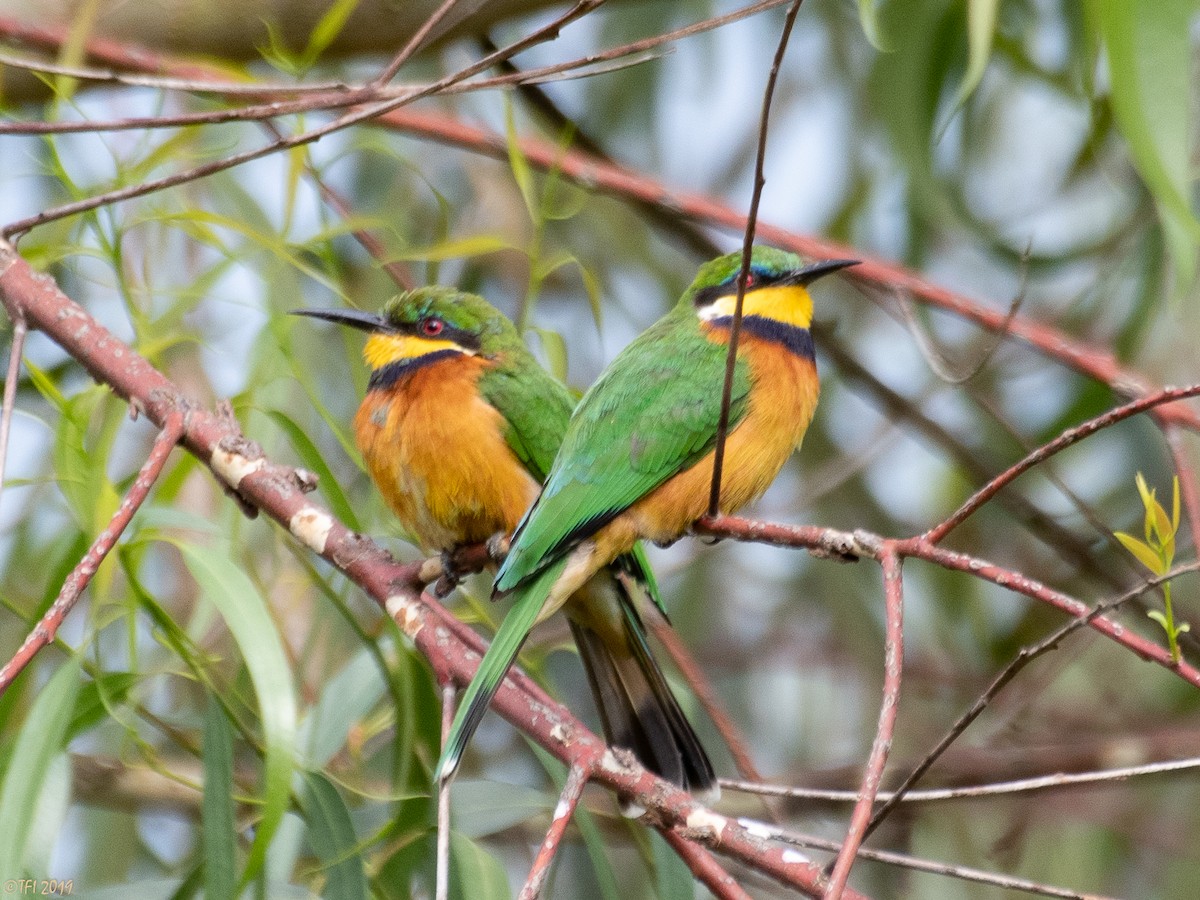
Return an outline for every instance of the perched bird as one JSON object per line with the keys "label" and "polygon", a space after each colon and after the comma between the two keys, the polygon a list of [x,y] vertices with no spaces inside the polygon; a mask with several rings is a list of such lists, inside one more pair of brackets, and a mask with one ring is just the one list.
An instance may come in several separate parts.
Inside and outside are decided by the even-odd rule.
{"label": "perched bird", "polygon": [[[540,495],[517,528],[493,588],[497,595],[515,594],[515,600],[463,698],[439,762],[439,778],[448,778],[457,766],[461,753],[531,628],[558,609],[601,570],[645,538],[663,544],[677,539],[707,511],[729,338],[742,256],[737,252],[706,263],[677,305],[618,355],[577,405]],[[722,508],[732,512],[762,494],[802,439],[814,413],[819,391],[811,334],[812,302],[807,287],[820,277],[855,263],[844,259],[809,264],[795,255],[765,246],[754,249],[746,283],[723,469]]]}
{"label": "perched bird", "polygon": [[[351,310],[306,309],[295,312],[368,331],[363,357],[371,372],[366,395],[354,419],[354,433],[369,473],[388,505],[425,551],[442,551],[511,533],[538,494],[566,428],[575,401],[567,389],[539,366],[511,322],[481,297],[445,287],[427,287],[398,295],[377,315]],[[651,654],[637,604],[648,599],[663,608],[641,546],[632,543],[577,584],[564,606],[610,744],[631,750],[646,767],[686,789],[708,791],[717,784],[711,763]],[[517,651],[505,655],[506,671]]]}

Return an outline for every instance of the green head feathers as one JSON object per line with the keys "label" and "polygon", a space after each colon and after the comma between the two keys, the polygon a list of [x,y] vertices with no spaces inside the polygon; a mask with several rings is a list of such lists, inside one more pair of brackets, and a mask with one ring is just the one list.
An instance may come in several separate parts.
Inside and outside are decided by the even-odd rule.
{"label": "green head feathers", "polygon": [[[755,246],[752,251],[746,288],[747,292],[769,287],[807,286],[822,276],[857,263],[852,260],[828,260],[812,262],[792,253],[768,246]],[[694,281],[685,292],[680,302],[680,307],[704,307],[725,296],[736,295],[738,274],[742,263],[742,251],[736,251],[714,259],[701,266]]]}
{"label": "green head feathers", "polygon": [[294,314],[318,318],[366,331],[379,338],[393,337],[403,342],[394,344],[400,355],[415,356],[420,352],[419,342],[437,343],[442,346],[455,345],[468,352],[489,355],[510,348],[524,346],[516,329],[506,317],[481,297],[446,286],[427,286],[401,293],[387,302],[379,314],[347,309],[297,309]]}

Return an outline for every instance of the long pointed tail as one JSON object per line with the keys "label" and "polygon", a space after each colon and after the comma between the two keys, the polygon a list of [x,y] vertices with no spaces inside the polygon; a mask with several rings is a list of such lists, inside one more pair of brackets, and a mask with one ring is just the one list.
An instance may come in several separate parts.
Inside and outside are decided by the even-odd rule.
{"label": "long pointed tail", "polygon": [[529,584],[519,588],[515,603],[505,617],[462,698],[442,751],[435,778],[440,782],[451,777],[459,764],[463,752],[539,615],[554,583],[565,564],[565,560],[548,568]]}
{"label": "long pointed tail", "polygon": [[[624,584],[607,571],[596,575],[591,583],[586,613],[571,603],[567,607],[572,631],[579,649],[609,743],[632,751],[645,767],[686,790],[716,798],[719,790],[711,762],[670,688],[649,647],[641,617]],[[601,605],[597,592],[603,594],[611,610],[615,593],[616,616],[597,616],[597,606]]]}

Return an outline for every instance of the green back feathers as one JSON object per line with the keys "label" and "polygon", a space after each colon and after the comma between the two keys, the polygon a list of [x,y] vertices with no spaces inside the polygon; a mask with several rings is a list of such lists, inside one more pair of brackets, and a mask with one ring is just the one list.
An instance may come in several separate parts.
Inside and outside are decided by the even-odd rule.
{"label": "green back feathers", "polygon": [[[703,458],[714,447],[727,348],[705,338],[690,303],[695,284],[676,307],[624,349],[582,399],[570,423],[543,492],[520,526],[508,557],[497,578],[496,590],[502,593],[513,589],[675,474]],[[739,358],[736,368],[729,425],[736,426],[744,415],[750,387],[748,364]]]}

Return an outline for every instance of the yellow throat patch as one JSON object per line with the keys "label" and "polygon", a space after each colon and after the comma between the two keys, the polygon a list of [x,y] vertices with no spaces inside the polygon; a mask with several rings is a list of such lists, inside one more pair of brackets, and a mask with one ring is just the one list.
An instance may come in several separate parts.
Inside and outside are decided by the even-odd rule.
{"label": "yellow throat patch", "polygon": [[475,351],[468,350],[451,340],[420,337],[414,335],[391,333],[371,334],[364,346],[363,357],[368,367],[373,371],[379,370],[392,363],[415,359],[444,350],[455,350],[473,356]]}
{"label": "yellow throat patch", "polygon": [[[774,320],[795,327],[807,329],[811,324],[813,308],[811,296],[805,287],[798,285],[787,285],[774,287],[752,288],[744,294],[743,317],[758,316]],[[708,321],[734,315],[736,302],[736,291],[718,298],[713,304],[699,309],[697,314],[701,320]]]}

